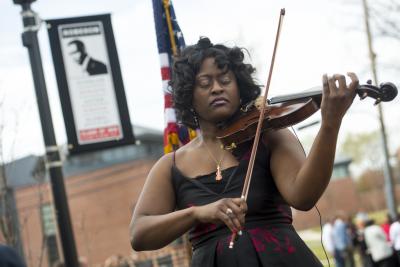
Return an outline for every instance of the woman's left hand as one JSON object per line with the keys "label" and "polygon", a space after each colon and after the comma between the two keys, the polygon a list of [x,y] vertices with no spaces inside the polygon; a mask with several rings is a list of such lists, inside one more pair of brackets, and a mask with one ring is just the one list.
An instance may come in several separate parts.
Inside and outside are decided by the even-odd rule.
{"label": "woman's left hand", "polygon": [[322,126],[327,126],[330,128],[339,128],[343,117],[348,109],[351,105],[356,94],[356,88],[358,87],[359,83],[358,77],[353,72],[348,72],[347,75],[351,78],[351,82],[348,86],[344,75],[339,74],[335,74],[328,77],[325,73],[323,76],[323,93],[321,106]]}

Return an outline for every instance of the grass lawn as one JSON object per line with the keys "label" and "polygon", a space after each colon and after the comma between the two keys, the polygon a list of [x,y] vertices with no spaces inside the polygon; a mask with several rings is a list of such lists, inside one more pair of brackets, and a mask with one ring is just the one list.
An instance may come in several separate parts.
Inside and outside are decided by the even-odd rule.
{"label": "grass lawn", "polygon": [[[309,240],[311,241],[306,241],[307,246],[311,249],[318,258],[323,264],[325,266],[329,266],[328,263],[328,261],[324,252],[320,241],[318,240]],[[334,265],[334,259],[328,254],[329,261],[331,266],[333,267]]]}

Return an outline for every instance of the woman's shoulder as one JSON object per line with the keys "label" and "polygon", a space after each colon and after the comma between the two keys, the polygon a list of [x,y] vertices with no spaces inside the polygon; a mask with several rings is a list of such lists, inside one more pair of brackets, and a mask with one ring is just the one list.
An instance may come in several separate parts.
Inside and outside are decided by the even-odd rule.
{"label": "woman's shoulder", "polygon": [[170,170],[173,164],[173,152],[170,153],[165,154],[160,158],[158,159],[151,169],[149,173],[150,178],[151,177],[155,175],[157,175],[158,176],[161,172],[163,175],[169,173]]}
{"label": "woman's shoulder", "polygon": [[262,141],[264,144],[266,146],[273,150],[278,147],[283,145],[287,145],[298,144],[298,141],[293,133],[287,128],[283,128],[283,129],[267,131],[263,133],[262,137]]}
{"label": "woman's shoulder", "polygon": [[196,148],[197,141],[193,140],[188,143],[182,146],[178,149],[169,153],[163,155],[156,163],[153,167],[153,169],[164,169],[169,170],[175,163],[175,161],[176,157],[183,158],[184,158],[191,154]]}
{"label": "woman's shoulder", "polygon": [[188,156],[194,152],[196,152],[199,147],[199,140],[197,136],[196,138],[192,140],[186,144],[182,146],[174,152],[171,152],[176,154],[172,156],[174,157],[178,157],[180,158]]}
{"label": "woman's shoulder", "polygon": [[291,135],[293,135],[292,134],[288,128],[284,128],[282,129],[274,130],[270,130],[263,132],[262,136],[262,140],[265,142],[272,143],[279,142]]}

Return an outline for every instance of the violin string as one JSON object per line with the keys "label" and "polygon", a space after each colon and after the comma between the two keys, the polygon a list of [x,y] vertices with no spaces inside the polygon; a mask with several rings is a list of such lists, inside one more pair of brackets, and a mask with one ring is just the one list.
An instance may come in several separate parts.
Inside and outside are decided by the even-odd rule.
{"label": "violin string", "polygon": [[[328,264],[329,267],[331,266],[330,263],[329,258],[326,251],[322,241],[322,217],[320,212],[317,206],[318,205],[314,205],[315,209],[316,209],[319,216],[320,232],[320,242],[324,252],[325,256],[327,260]],[[292,125],[291,128],[296,138],[302,149],[305,156],[307,156],[304,148],[300,140],[299,139],[297,134]]]}

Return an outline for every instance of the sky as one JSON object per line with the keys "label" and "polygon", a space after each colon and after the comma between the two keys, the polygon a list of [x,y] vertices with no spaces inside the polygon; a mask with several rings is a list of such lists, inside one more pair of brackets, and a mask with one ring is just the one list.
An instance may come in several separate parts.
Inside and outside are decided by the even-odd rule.
{"label": "sky", "polygon": [[[372,78],[369,65],[368,49],[364,27],[362,0],[310,0],[306,1],[290,0],[281,1],[263,0],[217,0],[175,0],[173,3],[179,23],[187,44],[195,43],[200,36],[208,36],[212,42],[248,48],[250,55],[247,60],[257,68],[256,78],[262,85],[266,82],[280,9],[285,7],[286,11],[269,94],[269,97],[300,92],[321,84],[321,78],[324,73],[331,74],[352,71],[358,74],[361,84]],[[164,126],[163,117],[163,98],[159,60],[157,48],[151,0],[85,0],[37,0],[32,6],[42,19],[50,19],[110,13],[116,42],[130,115],[133,124],[161,130]],[[21,8],[9,0],[2,0],[0,5],[0,101],[4,103],[0,110],[0,124],[2,128],[3,159],[7,161],[32,154],[43,154],[44,147],[27,50],[21,43],[22,23],[20,12]],[[43,23],[39,33],[39,39],[53,121],[58,144],[66,144],[66,135],[46,27]],[[339,144],[349,134],[374,131],[378,129],[377,111],[371,99],[360,101],[356,99],[343,121],[339,138]],[[377,56],[379,81],[390,81],[400,86],[400,41],[379,37],[374,39],[374,46]],[[398,134],[400,127],[400,102],[400,97],[383,105],[391,152],[395,151],[400,145]],[[318,125],[298,132],[301,141],[316,135]],[[317,114],[302,124],[318,119]],[[397,64],[397,68],[389,67]]]}

